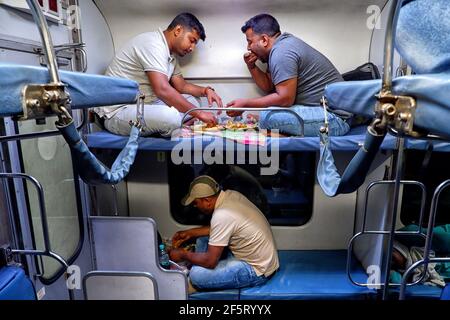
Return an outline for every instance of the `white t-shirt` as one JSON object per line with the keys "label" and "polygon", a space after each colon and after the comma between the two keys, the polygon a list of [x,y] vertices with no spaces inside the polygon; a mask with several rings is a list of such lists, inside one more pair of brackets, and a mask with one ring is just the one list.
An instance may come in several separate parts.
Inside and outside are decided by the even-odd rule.
{"label": "white t-shirt", "polygon": [[212,216],[210,227],[209,244],[215,246],[228,246],[235,257],[248,263],[252,266],[258,276],[262,275],[269,276],[278,269],[279,263],[277,251],[269,223],[261,211],[243,195],[236,191],[228,190],[221,192],[217,200],[214,212]]}
{"label": "white t-shirt", "polygon": [[[136,36],[127,42],[116,55],[108,67],[105,74],[108,76],[124,78],[138,82],[140,91],[146,96],[145,103],[150,104],[159,99],[153,92],[146,71],[153,71],[161,73],[167,76],[169,82],[171,77],[177,75],[182,75],[176,57],[170,54],[168,45],[162,30],[160,28],[158,31],[143,33]],[[112,117],[122,105],[110,106],[112,107],[94,108],[94,111],[101,116]]]}

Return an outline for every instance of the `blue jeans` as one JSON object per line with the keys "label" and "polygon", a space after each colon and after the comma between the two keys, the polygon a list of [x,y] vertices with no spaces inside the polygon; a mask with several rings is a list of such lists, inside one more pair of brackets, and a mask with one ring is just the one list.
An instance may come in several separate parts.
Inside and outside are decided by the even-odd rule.
{"label": "blue jeans", "polygon": [[[263,275],[257,276],[252,266],[241,260],[237,260],[230,251],[226,258],[219,261],[218,265],[214,269],[210,269],[194,265],[191,269],[189,275],[192,285],[198,289],[232,289],[258,285],[265,283],[268,279]],[[201,237],[197,239],[196,246],[196,252],[207,252],[209,237]]]}
{"label": "blue jeans", "polygon": [[[277,129],[281,134],[297,135],[301,135],[301,128],[298,120],[294,115],[289,112],[275,111],[277,112],[263,111],[260,114],[260,129]],[[295,105],[289,108],[299,115],[304,121],[304,136],[318,136],[320,128],[324,125],[324,112],[323,108],[319,106],[313,107]],[[335,114],[328,112],[329,131],[329,135],[336,136],[345,135],[350,130],[350,126],[345,121]]]}

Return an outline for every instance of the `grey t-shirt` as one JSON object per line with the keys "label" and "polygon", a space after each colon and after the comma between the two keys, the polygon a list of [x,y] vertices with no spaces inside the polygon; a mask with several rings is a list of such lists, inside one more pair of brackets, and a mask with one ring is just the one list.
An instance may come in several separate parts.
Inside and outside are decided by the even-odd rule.
{"label": "grey t-shirt", "polygon": [[344,81],[341,75],[331,62],[322,54],[300,39],[288,33],[284,33],[277,38],[269,55],[268,68],[272,78],[272,82],[276,85],[286,80],[298,77],[296,100],[294,104],[299,105],[311,106],[320,105],[320,100],[324,92],[325,86],[335,82]]}

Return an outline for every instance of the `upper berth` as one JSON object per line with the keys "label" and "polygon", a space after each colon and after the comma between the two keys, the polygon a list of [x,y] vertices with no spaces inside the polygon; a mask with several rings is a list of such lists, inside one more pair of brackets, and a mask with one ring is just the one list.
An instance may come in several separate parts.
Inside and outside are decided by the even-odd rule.
{"label": "upper berth", "polygon": [[[198,146],[202,145],[203,148],[214,142],[216,147],[221,147],[228,148],[230,144],[224,142],[224,138],[204,135],[187,138],[175,138],[171,139],[151,137],[143,137],[139,138],[139,149],[151,151],[170,151],[184,139],[188,141],[191,140],[192,146]],[[271,150],[275,150],[292,152],[297,151],[316,151],[320,149],[319,137],[295,137],[272,138],[265,138],[264,148]],[[351,129],[348,134],[341,136],[331,137],[331,149],[339,151],[357,151],[364,142],[366,126],[359,126]],[[106,131],[100,131],[91,133],[86,136],[87,144],[90,148],[111,149],[122,149],[128,141],[128,137],[113,134]],[[432,141],[412,139],[407,139],[405,148],[422,150],[426,149],[429,143],[433,143],[433,151],[450,152],[450,143],[439,141]],[[386,150],[392,150],[396,148],[396,137],[387,134],[380,148]],[[242,148],[251,149],[246,145],[239,143],[231,142],[235,149]],[[258,147],[253,144],[252,147]]]}

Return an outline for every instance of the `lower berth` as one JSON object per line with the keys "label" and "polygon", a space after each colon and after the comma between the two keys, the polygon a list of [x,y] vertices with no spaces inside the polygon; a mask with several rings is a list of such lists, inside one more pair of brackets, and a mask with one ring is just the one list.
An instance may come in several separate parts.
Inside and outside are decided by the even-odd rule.
{"label": "lower berth", "polygon": [[[190,295],[188,299],[195,300],[298,300],[358,300],[377,299],[382,291],[358,286],[351,283],[347,275],[346,267],[347,259],[347,250],[296,250],[294,251],[279,251],[280,267],[276,274],[263,285],[249,288],[230,290],[197,292]],[[442,289],[425,285],[416,285],[407,288],[407,299],[439,299]],[[351,272],[353,280],[360,283],[366,283],[368,277],[361,265],[354,265]],[[398,290],[391,289],[392,298],[398,297]]]}

